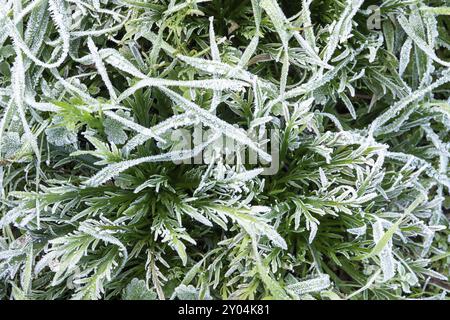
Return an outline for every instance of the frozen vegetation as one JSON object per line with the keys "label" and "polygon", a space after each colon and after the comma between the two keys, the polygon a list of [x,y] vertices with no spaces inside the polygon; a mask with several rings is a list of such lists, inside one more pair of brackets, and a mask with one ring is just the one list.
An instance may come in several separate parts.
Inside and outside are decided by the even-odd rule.
{"label": "frozen vegetation", "polygon": [[450,286],[449,212],[450,206],[450,2],[446,0],[296,0],[0,0],[0,299],[446,299]]}

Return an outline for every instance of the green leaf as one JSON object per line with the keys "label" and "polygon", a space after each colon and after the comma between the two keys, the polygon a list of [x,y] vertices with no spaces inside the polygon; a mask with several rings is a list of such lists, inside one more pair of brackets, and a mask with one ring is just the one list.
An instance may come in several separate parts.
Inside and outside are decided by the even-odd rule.
{"label": "green leaf", "polygon": [[140,280],[134,277],[124,290],[122,297],[123,300],[156,300],[157,298],[156,293],[151,290],[148,289],[146,284],[144,280]]}

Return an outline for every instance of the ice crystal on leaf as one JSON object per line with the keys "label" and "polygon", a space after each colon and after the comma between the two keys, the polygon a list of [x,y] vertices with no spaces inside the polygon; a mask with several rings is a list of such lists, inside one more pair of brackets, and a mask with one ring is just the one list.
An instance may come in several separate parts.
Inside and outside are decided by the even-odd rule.
{"label": "ice crystal on leaf", "polygon": [[2,0],[0,12],[0,299],[446,299],[449,285],[450,134],[450,34],[448,1],[381,1],[376,9],[368,1],[194,0],[116,1]]}

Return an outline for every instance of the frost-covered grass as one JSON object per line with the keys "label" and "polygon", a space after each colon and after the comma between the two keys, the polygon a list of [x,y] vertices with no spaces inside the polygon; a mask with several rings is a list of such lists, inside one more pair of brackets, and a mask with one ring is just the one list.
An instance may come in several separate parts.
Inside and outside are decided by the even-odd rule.
{"label": "frost-covered grass", "polygon": [[[444,299],[450,288],[449,210],[450,104],[450,2],[446,0],[325,0],[32,0],[0,0],[0,299],[177,299]],[[280,167],[272,175],[263,175],[263,162],[230,161],[232,150],[216,147],[222,135],[244,150]],[[177,131],[203,127],[204,142],[180,153]],[[280,143],[275,155],[255,137],[270,131]],[[205,153],[210,161],[194,164],[186,160]]]}

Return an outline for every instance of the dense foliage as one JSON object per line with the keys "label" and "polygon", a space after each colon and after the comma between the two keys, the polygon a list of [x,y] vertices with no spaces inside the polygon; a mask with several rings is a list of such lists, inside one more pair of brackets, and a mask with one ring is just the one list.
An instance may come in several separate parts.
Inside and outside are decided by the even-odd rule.
{"label": "dense foliage", "polygon": [[[382,299],[445,299],[450,286],[449,212],[450,102],[450,0],[297,0],[0,0],[0,299]],[[204,143],[180,152],[176,134],[180,128],[192,130],[203,126]],[[237,144],[241,151],[255,151],[266,164],[242,162],[233,150],[216,146],[223,135]],[[270,131],[279,144],[275,158],[254,137]],[[278,172],[263,176],[268,160],[277,161]],[[209,160],[195,164],[187,160],[203,152]]]}

